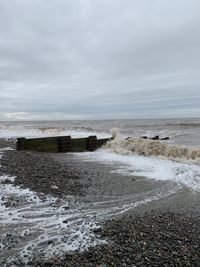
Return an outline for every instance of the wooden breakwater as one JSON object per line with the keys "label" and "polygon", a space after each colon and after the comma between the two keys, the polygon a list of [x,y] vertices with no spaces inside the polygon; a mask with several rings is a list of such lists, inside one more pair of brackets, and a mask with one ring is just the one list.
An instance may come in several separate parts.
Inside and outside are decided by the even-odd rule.
{"label": "wooden breakwater", "polygon": [[56,136],[58,137],[54,137],[32,138],[19,138],[17,139],[16,148],[18,150],[27,150],[43,152],[63,153],[70,152],[76,152],[93,151],[99,148],[107,142],[108,141],[112,139],[110,138],[99,139],[98,140],[96,136],[91,136],[83,138],[71,138],[71,136]]}
{"label": "wooden breakwater", "polygon": [[[29,150],[43,152],[63,153],[70,152],[75,152],[94,151],[99,148],[107,142],[113,139],[113,137],[109,138],[99,139],[98,140],[96,136],[92,136],[81,138],[71,138],[71,136],[59,136],[55,137],[51,137],[33,138],[17,138],[16,149],[19,150]],[[160,138],[157,134],[155,137],[149,138],[146,136],[141,136],[140,138],[146,139],[157,140],[168,140],[169,138],[170,137]],[[128,137],[124,139],[126,140],[133,137]]]}

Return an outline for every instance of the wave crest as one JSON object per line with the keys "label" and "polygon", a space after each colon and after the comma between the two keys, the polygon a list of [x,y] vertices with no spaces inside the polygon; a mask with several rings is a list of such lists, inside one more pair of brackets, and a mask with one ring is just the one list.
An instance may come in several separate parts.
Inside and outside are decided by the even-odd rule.
{"label": "wave crest", "polygon": [[104,147],[113,151],[120,154],[128,154],[132,152],[133,152],[139,155],[152,156],[161,156],[166,158],[169,159],[180,161],[186,161],[190,160],[195,162],[196,163],[200,164],[200,147],[191,147],[176,145],[168,144],[153,140],[138,138],[131,138],[133,137],[124,140],[122,139],[115,139],[111,141],[108,142]]}

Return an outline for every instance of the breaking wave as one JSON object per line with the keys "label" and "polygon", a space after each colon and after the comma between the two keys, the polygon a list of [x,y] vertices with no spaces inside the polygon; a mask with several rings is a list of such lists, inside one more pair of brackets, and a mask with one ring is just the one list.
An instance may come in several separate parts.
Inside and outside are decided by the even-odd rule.
{"label": "breaking wave", "polygon": [[90,135],[96,135],[100,138],[110,137],[109,133],[103,132],[101,132],[95,129],[90,127],[78,126],[70,126],[72,125],[66,126],[43,126],[45,127],[38,125],[30,125],[26,124],[28,125],[0,125],[0,138],[10,138],[25,137],[29,138],[40,137],[55,136],[70,135],[73,137],[86,137]]}
{"label": "breaking wave", "polygon": [[200,164],[200,147],[190,147],[178,145],[170,144],[163,143],[159,141],[140,138],[131,138],[133,137],[125,139],[117,138],[113,140],[108,142],[104,147],[108,149],[119,154],[123,154],[123,155],[131,153],[135,153],[139,155],[150,156],[160,156],[168,159],[180,161],[192,161],[196,163]]}

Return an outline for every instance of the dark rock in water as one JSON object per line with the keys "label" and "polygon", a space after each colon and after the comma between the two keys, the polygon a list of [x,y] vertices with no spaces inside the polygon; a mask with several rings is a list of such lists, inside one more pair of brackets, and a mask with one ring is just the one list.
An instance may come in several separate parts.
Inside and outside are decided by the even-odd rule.
{"label": "dark rock in water", "polygon": [[165,138],[161,138],[160,140],[169,140],[171,138],[167,137],[163,137]]}
{"label": "dark rock in water", "polygon": [[151,138],[148,139],[155,140],[159,140],[159,136],[157,135]]}
{"label": "dark rock in water", "polygon": [[128,140],[132,138],[133,137],[126,137],[125,140]]}
{"label": "dark rock in water", "polygon": [[[159,136],[157,135],[151,138],[149,138],[149,139],[152,140],[169,140],[170,138],[169,137],[159,138]],[[148,139],[148,136],[141,136],[141,138],[146,139]]]}
{"label": "dark rock in water", "polygon": [[148,138],[147,136],[141,136],[141,138],[145,139],[149,139]]}

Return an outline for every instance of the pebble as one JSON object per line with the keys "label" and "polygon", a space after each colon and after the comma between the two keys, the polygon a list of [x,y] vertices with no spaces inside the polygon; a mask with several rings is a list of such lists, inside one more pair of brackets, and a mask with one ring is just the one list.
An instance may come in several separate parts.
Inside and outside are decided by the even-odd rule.
{"label": "pebble", "polygon": [[59,186],[56,186],[52,185],[51,187],[52,189],[56,189],[57,191],[58,187]]}

